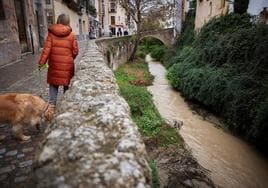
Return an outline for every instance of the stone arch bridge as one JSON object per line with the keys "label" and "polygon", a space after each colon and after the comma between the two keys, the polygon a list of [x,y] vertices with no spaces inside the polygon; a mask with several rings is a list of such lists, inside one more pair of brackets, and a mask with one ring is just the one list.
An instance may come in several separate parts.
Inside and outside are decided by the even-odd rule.
{"label": "stone arch bridge", "polygon": [[151,37],[159,39],[164,45],[168,47],[172,45],[175,41],[174,28],[168,28],[166,29],[159,30],[155,30],[149,31],[141,32],[141,39],[142,39],[146,37]]}
{"label": "stone arch bridge", "polygon": [[[114,70],[121,64],[127,62],[129,58],[132,53],[134,46],[134,37],[132,37],[136,35],[128,35],[130,36],[126,36],[109,38],[100,39],[96,40],[96,44],[98,45],[99,49],[106,58],[107,63],[108,61],[108,66]],[[151,37],[159,39],[165,46],[170,47],[175,41],[174,32],[174,28],[169,28],[167,29],[159,30],[155,30],[143,32],[141,32],[141,39],[145,38],[146,37]]]}

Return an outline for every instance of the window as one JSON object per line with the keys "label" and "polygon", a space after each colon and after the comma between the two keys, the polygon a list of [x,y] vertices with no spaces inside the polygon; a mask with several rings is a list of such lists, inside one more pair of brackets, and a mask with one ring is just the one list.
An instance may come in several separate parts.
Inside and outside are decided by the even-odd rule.
{"label": "window", "polygon": [[46,4],[51,4],[51,0],[46,0]]}
{"label": "window", "polygon": [[111,25],[115,25],[115,16],[111,16]]}
{"label": "window", "polygon": [[116,6],[115,2],[111,2],[110,5],[110,11],[111,13],[115,13],[116,11]]}
{"label": "window", "polygon": [[210,8],[210,12],[209,15],[212,15],[212,2],[209,3]]}
{"label": "window", "polygon": [[0,20],[4,20],[5,18],[4,10],[2,0],[0,0]]}
{"label": "window", "polygon": [[221,0],[221,8],[224,8],[225,6],[225,0]]}

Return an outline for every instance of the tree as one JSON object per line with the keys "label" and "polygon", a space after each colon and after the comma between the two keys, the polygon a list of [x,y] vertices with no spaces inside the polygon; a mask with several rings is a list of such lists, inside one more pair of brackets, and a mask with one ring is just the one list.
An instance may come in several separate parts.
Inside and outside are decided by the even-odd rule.
{"label": "tree", "polygon": [[248,8],[249,0],[235,0],[234,3],[234,12],[240,14],[246,13]]}
{"label": "tree", "polygon": [[159,10],[164,10],[163,7],[165,7],[168,5],[170,5],[170,3],[168,3],[168,0],[119,0],[120,5],[126,10],[126,14],[135,22],[137,28],[136,33],[136,35],[134,43],[134,48],[129,60],[132,61],[134,60],[135,54],[137,50],[138,45],[141,37],[141,26],[143,19],[146,14],[148,15],[152,15],[153,14],[148,14],[151,10],[162,12]]}
{"label": "tree", "polygon": [[141,32],[154,30],[160,29],[164,29],[162,28],[173,26],[172,19],[171,19],[173,15],[172,8],[169,4],[166,4],[164,7],[164,5],[160,7],[160,6],[156,9],[151,9],[147,12],[143,14],[142,15],[142,20],[140,28]]}

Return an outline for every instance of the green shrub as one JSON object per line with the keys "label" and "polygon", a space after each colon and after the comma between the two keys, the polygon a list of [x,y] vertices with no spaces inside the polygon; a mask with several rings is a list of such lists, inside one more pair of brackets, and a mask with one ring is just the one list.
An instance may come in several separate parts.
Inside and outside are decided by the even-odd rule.
{"label": "green shrub", "polygon": [[196,37],[191,47],[178,48],[178,53],[166,64],[169,68],[167,76],[172,86],[181,91],[186,98],[200,102],[219,114],[223,117],[228,127],[234,132],[242,135],[249,140],[259,145],[268,145],[268,120],[267,106],[268,81],[268,25],[255,25],[251,23],[248,15],[229,14],[228,15],[213,19],[204,26]]}
{"label": "green shrub", "polygon": [[228,33],[232,33],[232,34],[239,30],[243,28],[250,28],[252,27],[252,23],[250,21],[250,16],[246,14],[241,15],[231,13],[233,14],[228,14],[220,17],[216,17],[212,19],[206,24],[202,27],[196,38],[194,42],[194,46],[202,48],[202,45],[203,47],[205,43],[213,42],[217,42],[219,36],[220,36],[224,35]]}
{"label": "green shrub", "polygon": [[137,124],[140,129],[145,135],[149,136],[153,136],[158,134],[160,130],[160,128],[164,122],[159,113],[155,107],[151,98],[152,98],[151,94],[146,90],[146,88],[128,84],[129,85],[124,85],[124,87],[120,87],[120,92],[123,97],[127,100],[131,110],[131,112],[133,119]]}
{"label": "green shrub", "polygon": [[159,188],[160,186],[159,176],[158,174],[156,162],[153,160],[151,161],[150,161],[149,165],[150,165],[152,177],[152,188]]}
{"label": "green shrub", "polygon": [[191,11],[187,13],[185,21],[183,22],[182,29],[181,33],[177,41],[176,40],[176,45],[178,49],[180,49],[186,46],[188,46],[192,45],[193,41],[194,41],[195,37],[196,34],[194,29],[195,25],[194,26],[195,18],[195,9],[194,12],[191,12]]}
{"label": "green shrub", "polygon": [[167,48],[163,45],[161,46],[153,46],[153,47],[150,54],[151,54],[151,57],[158,61],[161,61],[165,54],[167,50]]}
{"label": "green shrub", "polygon": [[[130,107],[131,113],[132,118],[139,128],[143,135],[151,139],[156,140],[157,144],[163,146],[167,146],[171,144],[181,144],[183,141],[181,137],[177,133],[175,129],[166,124],[160,115],[152,100],[152,96],[146,88],[142,86],[133,85],[133,81],[140,79],[144,82],[151,82],[154,76],[150,75],[148,68],[148,64],[143,61],[127,64],[123,64],[116,70],[115,74],[120,90],[121,95],[125,98],[128,103]],[[142,72],[142,79],[140,76]]]}
{"label": "green shrub", "polygon": [[185,46],[182,50],[178,50],[176,54],[173,56],[169,56],[169,59],[165,61],[164,62],[165,67],[168,68],[172,66],[173,64],[184,61],[187,58],[191,58],[191,56],[190,56],[192,52],[192,47],[188,46]]}

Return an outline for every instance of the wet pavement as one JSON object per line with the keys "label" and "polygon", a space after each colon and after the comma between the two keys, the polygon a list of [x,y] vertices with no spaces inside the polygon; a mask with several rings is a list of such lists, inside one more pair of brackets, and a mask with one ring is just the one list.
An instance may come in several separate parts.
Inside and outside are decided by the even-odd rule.
{"label": "wet pavement", "polygon": [[[30,177],[34,164],[34,158],[40,149],[44,135],[45,127],[42,127],[40,131],[34,129],[25,130],[25,133],[31,135],[31,140],[27,141],[19,141],[15,139],[11,131],[11,126],[6,124],[0,124],[0,188],[9,187],[26,187],[26,183],[31,180]],[[48,85],[46,82],[46,69],[43,69],[40,74],[37,67],[40,54],[26,54],[20,61],[9,64],[9,65],[0,67],[0,94],[9,92],[30,93],[39,96],[47,101],[48,97]],[[75,61],[76,62],[80,60],[84,51],[87,49],[87,41],[81,41],[79,44],[79,54]],[[59,99],[62,94],[62,88],[60,88]]]}

